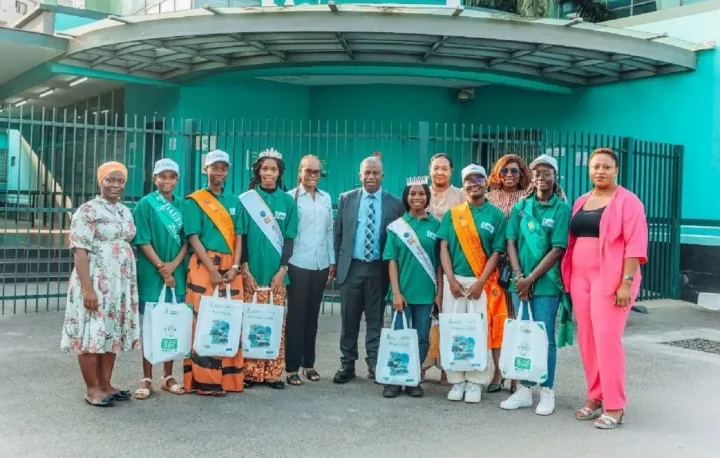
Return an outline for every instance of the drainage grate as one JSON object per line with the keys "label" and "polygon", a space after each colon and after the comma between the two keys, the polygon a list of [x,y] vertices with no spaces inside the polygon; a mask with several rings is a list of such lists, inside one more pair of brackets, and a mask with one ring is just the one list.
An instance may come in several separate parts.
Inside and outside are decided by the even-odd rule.
{"label": "drainage grate", "polygon": [[677,340],[675,341],[661,342],[662,344],[680,348],[682,348],[700,351],[708,353],[720,355],[720,341],[696,338],[694,339]]}

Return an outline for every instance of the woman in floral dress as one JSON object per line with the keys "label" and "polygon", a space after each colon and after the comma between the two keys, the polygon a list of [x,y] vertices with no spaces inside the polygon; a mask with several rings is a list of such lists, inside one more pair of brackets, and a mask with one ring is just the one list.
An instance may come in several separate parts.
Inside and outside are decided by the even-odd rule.
{"label": "woman in floral dress", "polygon": [[61,342],[62,352],[77,352],[82,376],[86,385],[86,402],[92,406],[106,407],[114,405],[115,401],[130,400],[131,392],[121,391],[111,385],[111,378],[117,352],[139,348],[138,294],[136,276],[136,262],[131,244],[136,232],[131,211],[120,202],[127,180],[127,170],[121,163],[109,162],[100,166],[97,175],[101,195],[79,207],[72,217],[70,233],[70,244],[74,257],[74,268],[69,281],[66,310]]}

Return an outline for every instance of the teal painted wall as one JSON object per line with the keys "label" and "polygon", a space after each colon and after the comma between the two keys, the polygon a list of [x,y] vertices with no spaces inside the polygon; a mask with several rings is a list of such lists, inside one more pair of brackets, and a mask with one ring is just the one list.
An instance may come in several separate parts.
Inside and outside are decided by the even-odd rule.
{"label": "teal painted wall", "polygon": [[683,201],[683,218],[720,220],[720,205],[707,205],[705,185],[720,180],[720,52],[710,51],[699,54],[697,71],[606,85],[580,90],[568,97],[494,87],[478,88],[476,100],[460,109],[463,122],[497,124],[627,136],[641,139],[681,144],[685,146]]}

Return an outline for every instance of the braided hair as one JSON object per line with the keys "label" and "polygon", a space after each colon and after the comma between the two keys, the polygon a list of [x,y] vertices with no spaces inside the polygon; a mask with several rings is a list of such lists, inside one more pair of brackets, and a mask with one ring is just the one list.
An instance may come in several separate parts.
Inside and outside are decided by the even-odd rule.
{"label": "braided hair", "polygon": [[319,157],[311,154],[307,154],[301,158],[298,168],[298,175],[296,191],[294,197],[295,201],[297,202],[299,195],[300,187],[302,180],[302,166],[304,161],[314,159],[320,162]]}
{"label": "braided hair", "polygon": [[261,182],[260,173],[262,166],[266,160],[275,160],[278,167],[279,173],[276,183],[276,187],[280,189],[284,192],[288,190],[284,187],[283,180],[282,180],[285,167],[283,160],[277,158],[269,157],[263,157],[256,159],[252,166],[252,176],[249,185],[250,190],[254,189],[259,186]]}

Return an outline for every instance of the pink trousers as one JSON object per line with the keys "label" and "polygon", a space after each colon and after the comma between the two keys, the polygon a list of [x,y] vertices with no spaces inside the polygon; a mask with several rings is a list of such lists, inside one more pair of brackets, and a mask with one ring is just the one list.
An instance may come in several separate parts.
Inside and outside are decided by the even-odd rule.
{"label": "pink trousers", "polygon": [[578,327],[578,341],[587,383],[587,399],[601,400],[605,410],[617,410],[624,409],[626,405],[625,382],[625,354],[622,337],[631,307],[617,307],[614,303],[614,294],[609,295],[599,287],[599,238],[577,238],[572,255],[572,272],[570,282],[570,292]]}

